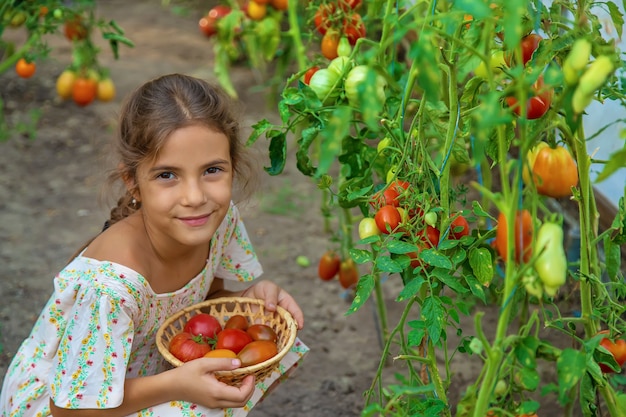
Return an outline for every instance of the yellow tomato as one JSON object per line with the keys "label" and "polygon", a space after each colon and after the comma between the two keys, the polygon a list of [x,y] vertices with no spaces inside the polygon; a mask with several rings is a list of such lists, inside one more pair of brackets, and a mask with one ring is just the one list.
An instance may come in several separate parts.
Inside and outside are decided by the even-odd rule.
{"label": "yellow tomato", "polygon": [[105,102],[111,101],[115,98],[116,92],[115,86],[111,78],[105,78],[98,81],[97,96],[98,100]]}
{"label": "yellow tomato", "polygon": [[61,73],[57,79],[56,84],[56,89],[57,93],[61,98],[66,99],[70,98],[72,95],[72,89],[74,82],[76,78],[76,74],[70,70],[66,70]]}
{"label": "yellow tomato", "polygon": [[247,13],[250,19],[258,21],[262,19],[266,16],[267,12],[267,4],[260,4],[255,1],[249,1],[247,9]]}

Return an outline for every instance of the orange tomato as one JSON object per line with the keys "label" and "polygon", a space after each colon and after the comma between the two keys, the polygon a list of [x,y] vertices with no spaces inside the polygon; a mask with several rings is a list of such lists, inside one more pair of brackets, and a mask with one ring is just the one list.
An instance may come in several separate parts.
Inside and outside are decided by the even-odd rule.
{"label": "orange tomato", "polygon": [[251,0],[251,2],[254,2],[260,5],[266,5],[270,3],[270,0]]}
{"label": "orange tomato", "polygon": [[17,62],[15,66],[15,70],[18,75],[23,78],[29,78],[34,75],[36,70],[36,66],[34,62],[27,62],[24,58],[20,58]]}
{"label": "orange tomato", "polygon": [[532,166],[529,158],[529,165],[533,174],[532,177],[538,193],[547,196],[555,198],[567,197],[571,195],[571,188],[577,186],[579,177],[576,163],[566,148],[559,146],[553,148],[547,146],[540,146],[532,158]]}
{"label": "orange tomato", "polygon": [[330,30],[322,37],[320,48],[323,56],[330,60],[337,58],[338,54],[337,50],[340,38],[340,34],[336,31]]}
{"label": "orange tomato", "polygon": [[113,100],[116,94],[115,86],[111,78],[104,78],[99,80],[97,84],[97,99],[101,101],[106,102]]}
{"label": "orange tomato", "polygon": [[258,3],[255,1],[249,1],[247,8],[247,15],[253,20],[257,21],[262,19],[266,16],[267,12],[267,5]]}
{"label": "orange tomato", "polygon": [[339,273],[339,282],[343,288],[347,289],[353,286],[358,282],[359,278],[359,273],[357,269],[356,265],[353,260],[350,258],[341,262]]}
{"label": "orange tomato", "polygon": [[288,8],[288,0],[270,0],[270,2],[271,6],[278,10],[287,10]]}
{"label": "orange tomato", "polygon": [[74,82],[76,78],[76,74],[72,71],[68,69],[62,72],[57,79],[56,84],[56,90],[58,95],[63,99],[69,99],[72,95],[72,91]]}
{"label": "orange tomato", "polygon": [[[532,254],[532,249],[530,246],[532,242],[533,232],[533,228],[531,215],[528,210],[524,209],[516,212],[514,227],[515,250],[514,251],[515,260],[519,262],[523,259],[524,263],[528,261]],[[495,246],[498,253],[504,260],[506,257],[508,247],[507,243],[508,235],[506,219],[505,215],[501,212],[498,218],[498,223],[495,242]]]}
{"label": "orange tomato", "polygon": [[227,349],[214,349],[204,354],[204,357],[215,358],[236,358],[237,354],[231,350]]}
{"label": "orange tomato", "polygon": [[97,81],[91,78],[83,77],[81,76],[76,79],[72,87],[72,97],[75,103],[80,106],[86,106],[92,102],[96,98],[97,94],[97,87],[98,89]]}

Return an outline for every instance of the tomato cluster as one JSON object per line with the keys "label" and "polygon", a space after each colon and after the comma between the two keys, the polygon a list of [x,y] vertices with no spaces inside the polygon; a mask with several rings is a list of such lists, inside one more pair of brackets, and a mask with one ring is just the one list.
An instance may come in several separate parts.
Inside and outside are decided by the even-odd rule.
{"label": "tomato cluster", "polygon": [[340,284],[344,289],[352,288],[359,281],[359,273],[355,263],[350,257],[342,260],[337,252],[330,250],[324,253],[320,259],[318,266],[318,277],[324,281],[330,281],[337,277]]}
{"label": "tomato cluster", "polygon": [[361,5],[361,0],[338,0],[338,1],[323,3],[318,7],[314,17],[314,24],[316,29],[322,36],[320,47],[322,55],[328,59],[333,59],[340,55],[338,52],[341,38],[344,37],[350,45],[354,46],[357,40],[366,36],[366,28],[361,15],[358,11]]}
{"label": "tomato cluster", "polygon": [[63,99],[71,99],[79,106],[83,107],[88,105],[95,100],[106,102],[113,100],[115,98],[116,90],[113,80],[109,76],[102,77],[95,71],[88,71],[76,72],[71,69],[66,69],[58,77],[56,83],[56,90],[59,97]]}
{"label": "tomato cluster", "polygon": [[277,334],[270,326],[258,323],[250,323],[246,317],[238,314],[229,317],[223,326],[218,319],[208,313],[197,313],[186,322],[181,332],[177,334],[170,340],[169,349],[170,353],[183,362],[205,357],[239,358],[243,367],[260,363],[273,357],[278,353]]}

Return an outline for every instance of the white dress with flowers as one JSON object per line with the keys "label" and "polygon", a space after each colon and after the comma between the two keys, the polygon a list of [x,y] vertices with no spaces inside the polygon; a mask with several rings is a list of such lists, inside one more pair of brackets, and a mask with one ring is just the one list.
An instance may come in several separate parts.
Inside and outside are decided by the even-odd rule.
{"label": "white dress with flowers", "polygon": [[[229,280],[250,281],[261,275],[262,270],[236,208],[233,204],[212,240],[209,258],[203,271],[182,288],[172,293],[158,294],[153,292],[147,280],[135,271],[119,264],[78,256],[55,277],[53,293],[35,324],[30,335],[21,345],[7,371],[0,396],[1,417],[50,416],[49,402],[50,397],[58,407],[89,409],[115,408],[123,402],[124,379],[157,374],[170,367],[159,353],[155,343],[156,333],[161,323],[183,308],[204,300],[215,276]],[[270,386],[295,366],[309,349],[297,339],[296,344],[284,358],[276,371],[257,385],[254,395],[245,407],[232,409],[208,409],[198,405],[180,401],[167,402],[132,415],[141,417],[192,416],[202,417],[243,416],[259,401]]]}

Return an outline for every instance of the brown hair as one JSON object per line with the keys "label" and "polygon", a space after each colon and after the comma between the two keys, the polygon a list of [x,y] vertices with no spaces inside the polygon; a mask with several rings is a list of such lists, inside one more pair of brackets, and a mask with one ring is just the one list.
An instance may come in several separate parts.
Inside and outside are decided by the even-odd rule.
{"label": "brown hair", "polygon": [[[192,125],[203,125],[225,134],[229,141],[230,155],[234,173],[234,182],[242,199],[249,197],[255,184],[256,175],[251,175],[254,167],[252,160],[239,136],[239,125],[235,108],[235,102],[219,87],[198,78],[181,74],[169,74],[154,79],[143,84],[127,96],[121,107],[118,125],[118,133],[113,145],[113,151],[117,160],[116,168],[112,169],[108,177],[109,187],[126,179],[134,180],[138,167],[143,163],[155,159],[169,136],[177,129]],[[139,205],[133,201],[132,190],[125,190],[110,213],[110,219],[105,223],[107,227],[135,212]],[[90,240],[74,256],[78,254],[89,244]]]}

